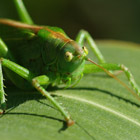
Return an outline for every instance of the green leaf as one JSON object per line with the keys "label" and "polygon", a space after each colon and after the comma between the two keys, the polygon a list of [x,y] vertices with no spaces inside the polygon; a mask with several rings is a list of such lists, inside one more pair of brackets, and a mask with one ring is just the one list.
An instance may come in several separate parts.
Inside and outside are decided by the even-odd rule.
{"label": "green leaf", "polygon": [[[59,112],[50,104],[48,100],[41,96],[35,91],[22,91],[14,87],[9,86],[6,90],[8,102],[8,109],[6,114],[0,117],[0,139],[3,140],[47,140],[64,140],[62,139],[71,140],[126,140],[140,140],[140,102],[134,96],[117,82],[114,79],[110,78],[103,73],[93,74],[85,75],[78,85],[74,88],[65,89],[65,90],[57,88],[49,91],[54,95],[54,98],[62,104],[71,115],[71,117],[77,122],[72,127],[67,128],[63,118]],[[122,63],[129,67],[135,78],[136,82],[140,85],[140,71],[140,50],[138,45],[131,43],[120,42],[110,41],[98,41],[97,43],[103,54],[108,62],[113,63]],[[122,74],[118,76],[123,82],[128,83],[127,78]],[[97,58],[92,57],[93,61]]]}

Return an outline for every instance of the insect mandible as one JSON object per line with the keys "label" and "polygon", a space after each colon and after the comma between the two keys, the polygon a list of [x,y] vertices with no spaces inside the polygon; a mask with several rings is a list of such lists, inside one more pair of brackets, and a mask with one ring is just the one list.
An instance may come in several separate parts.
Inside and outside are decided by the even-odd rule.
{"label": "insect mandible", "polygon": [[[110,76],[117,80],[124,86],[130,90],[130,92],[134,94],[134,92],[129,88],[114,75],[113,76],[113,71],[120,70],[124,72],[130,83],[135,92],[140,96],[140,90],[135,81],[131,73],[126,66],[119,64],[107,64],[103,56],[90,35],[87,31],[81,30],[78,34],[75,41],[69,38],[62,29],[57,27],[43,26],[34,25],[34,24],[25,7],[22,0],[14,0],[15,5],[20,18],[21,22],[16,21],[7,19],[0,19],[0,114],[4,113],[6,109],[6,101],[3,82],[3,77],[2,66],[5,73],[12,83],[16,85],[17,87],[26,89],[35,88],[38,92],[44,96],[60,111],[69,127],[75,123],[70,116],[63,108],[50,94],[47,90],[47,86],[51,84],[52,86],[61,84],[65,84],[66,88],[72,85],[76,85],[82,77],[84,73],[91,73],[104,71]],[[100,65],[91,60],[88,56],[88,51],[84,44],[85,40],[86,41],[99,61]],[[90,62],[93,64],[85,64],[85,60]]]}

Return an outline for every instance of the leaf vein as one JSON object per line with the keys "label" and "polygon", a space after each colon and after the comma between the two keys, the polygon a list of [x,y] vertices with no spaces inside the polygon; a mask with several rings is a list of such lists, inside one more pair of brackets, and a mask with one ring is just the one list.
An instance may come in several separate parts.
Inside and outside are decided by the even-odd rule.
{"label": "leaf vein", "polygon": [[76,100],[82,102],[93,105],[94,106],[106,111],[116,115],[133,123],[137,125],[138,126],[140,126],[140,123],[137,121],[133,119],[129,116],[127,116],[119,112],[115,111],[110,108],[105,106],[93,101],[85,99],[75,96],[65,95],[67,94],[63,95],[65,94],[56,93],[55,95],[57,95],[67,98]]}

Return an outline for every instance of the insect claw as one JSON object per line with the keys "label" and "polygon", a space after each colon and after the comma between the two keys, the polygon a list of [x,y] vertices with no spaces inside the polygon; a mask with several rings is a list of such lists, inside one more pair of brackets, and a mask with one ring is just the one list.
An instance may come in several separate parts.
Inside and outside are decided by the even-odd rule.
{"label": "insect claw", "polygon": [[0,115],[3,115],[5,112],[5,110],[0,109]]}
{"label": "insect claw", "polygon": [[65,119],[67,123],[67,127],[71,126],[76,123],[70,118],[70,115],[67,119],[66,117]]}
{"label": "insect claw", "polygon": [[72,120],[70,118],[67,122],[67,125],[68,127],[73,125],[74,124],[76,123]]}

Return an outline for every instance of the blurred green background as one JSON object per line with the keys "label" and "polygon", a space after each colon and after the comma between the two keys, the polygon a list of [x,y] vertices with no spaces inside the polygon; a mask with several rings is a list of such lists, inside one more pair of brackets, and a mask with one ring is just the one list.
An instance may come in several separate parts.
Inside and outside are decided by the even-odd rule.
{"label": "blurred green background", "polygon": [[[108,0],[38,0],[24,0],[24,2],[29,12],[36,24],[38,24],[56,26],[63,28],[68,35],[72,38],[74,39],[76,35],[80,29],[84,29],[88,30],[95,39],[114,39],[119,40],[130,41],[138,43],[140,43],[140,0],[114,0],[116,1]],[[6,18],[17,19],[18,19],[15,8],[13,4],[12,0],[1,0],[0,3],[0,17]]]}

